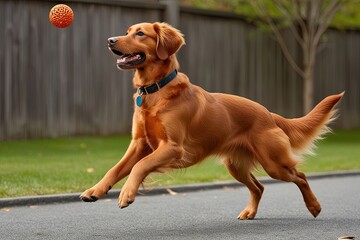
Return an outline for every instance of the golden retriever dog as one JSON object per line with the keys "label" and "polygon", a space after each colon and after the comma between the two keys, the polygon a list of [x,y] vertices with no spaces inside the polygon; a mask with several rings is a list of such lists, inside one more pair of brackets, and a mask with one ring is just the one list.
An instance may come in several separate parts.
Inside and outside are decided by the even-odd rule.
{"label": "golden retriever dog", "polygon": [[113,167],[106,174],[97,184],[83,192],[80,197],[83,201],[92,202],[102,197],[120,180],[128,176],[122,188],[118,201],[119,207],[123,208],[134,202],[139,187],[145,178],[152,172],[163,172],[173,169],[185,168],[200,162],[211,155],[219,156],[231,175],[237,180],[247,186],[250,192],[250,200],[247,206],[239,215],[238,219],[251,219],[255,217],[264,188],[251,172],[259,163],[272,178],[288,182],[293,182],[299,187],[308,210],[315,217],[320,213],[321,207],[310,187],[304,173],[297,171],[300,154],[311,151],[314,141],[318,139],[328,130],[327,124],[332,121],[335,111],[335,106],[345,93],[329,96],[323,100],[309,113],[302,118],[288,119],[269,111],[258,103],[242,97],[219,93],[210,93],[199,87],[192,84],[184,73],[178,72],[179,64],[175,54],[185,42],[183,36],[179,31],[168,24],[155,22],[137,24],[128,28],[126,35],[108,38],[109,49],[118,56],[117,67],[125,70],[134,69],[133,85],[137,90],[134,96],[134,110],[131,142],[123,158]]}

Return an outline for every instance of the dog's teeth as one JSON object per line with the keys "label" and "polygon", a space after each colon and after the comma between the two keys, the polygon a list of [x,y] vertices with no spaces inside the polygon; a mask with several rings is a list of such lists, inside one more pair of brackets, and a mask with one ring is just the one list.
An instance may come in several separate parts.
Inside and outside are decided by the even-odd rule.
{"label": "dog's teeth", "polygon": [[117,60],[117,63],[129,62],[139,60],[141,59],[141,56],[139,55],[134,55],[132,56],[124,57]]}
{"label": "dog's teeth", "polygon": [[127,58],[119,58],[118,60],[117,58],[117,63],[122,63],[126,61],[125,59]]}

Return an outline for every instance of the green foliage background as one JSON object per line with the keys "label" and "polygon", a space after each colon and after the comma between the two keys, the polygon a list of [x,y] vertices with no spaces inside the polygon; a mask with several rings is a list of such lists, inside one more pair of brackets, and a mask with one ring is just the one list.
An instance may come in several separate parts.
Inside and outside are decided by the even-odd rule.
{"label": "green foliage background", "polygon": [[[182,0],[181,3],[182,5],[205,9],[232,12],[240,14],[246,16],[249,20],[253,20],[257,15],[252,6],[249,0]],[[356,28],[360,27],[360,0],[344,0],[339,10],[336,14],[332,21],[331,26],[339,29]],[[266,6],[271,16],[276,17],[280,17],[281,15],[276,5],[277,1],[273,0],[262,0]]]}

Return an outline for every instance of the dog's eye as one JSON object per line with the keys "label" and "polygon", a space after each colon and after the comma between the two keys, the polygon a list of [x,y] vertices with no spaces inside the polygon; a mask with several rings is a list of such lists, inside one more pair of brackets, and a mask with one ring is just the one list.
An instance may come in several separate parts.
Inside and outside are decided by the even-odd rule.
{"label": "dog's eye", "polygon": [[135,34],[138,36],[144,36],[145,35],[144,32],[140,31]]}

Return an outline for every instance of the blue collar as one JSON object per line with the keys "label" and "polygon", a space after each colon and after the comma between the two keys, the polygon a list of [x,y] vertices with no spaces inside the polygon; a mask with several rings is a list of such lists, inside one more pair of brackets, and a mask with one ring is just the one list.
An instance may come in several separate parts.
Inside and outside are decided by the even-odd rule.
{"label": "blue collar", "polygon": [[176,76],[177,75],[177,71],[176,69],[166,77],[159,81],[153,84],[148,86],[140,87],[137,89],[137,93],[141,96],[141,95],[145,95],[154,93],[158,91],[163,87],[173,80]]}

